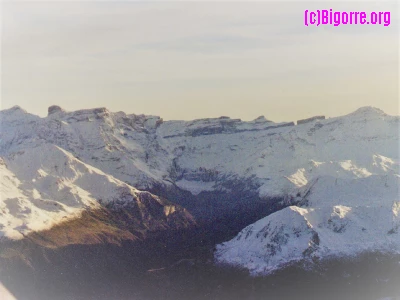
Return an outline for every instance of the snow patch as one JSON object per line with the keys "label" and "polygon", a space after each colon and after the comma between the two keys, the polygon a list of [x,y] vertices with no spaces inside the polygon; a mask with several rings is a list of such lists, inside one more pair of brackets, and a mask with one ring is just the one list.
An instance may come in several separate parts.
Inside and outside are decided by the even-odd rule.
{"label": "snow patch", "polygon": [[214,191],[215,182],[194,181],[189,181],[185,179],[183,179],[176,182],[175,183],[178,187],[184,190],[188,191],[194,195],[197,195],[204,191]]}

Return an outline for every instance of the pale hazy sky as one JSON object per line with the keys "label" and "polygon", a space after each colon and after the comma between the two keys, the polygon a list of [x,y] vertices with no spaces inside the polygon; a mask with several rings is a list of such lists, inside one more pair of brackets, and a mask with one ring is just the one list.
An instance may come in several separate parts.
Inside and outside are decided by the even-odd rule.
{"label": "pale hazy sky", "polygon": [[[262,115],[274,121],[294,120],[318,114],[333,116],[345,114],[365,105],[377,106],[390,114],[399,114],[399,33],[398,8],[395,2],[306,2],[273,1],[263,2],[175,2],[75,1],[62,2],[38,1],[26,1],[2,2],[2,86],[1,109],[19,105],[31,113],[46,116],[48,106],[56,104],[67,110],[73,110],[104,106],[113,111],[159,115],[166,119],[188,119],[225,116],[250,120]],[[391,24],[388,28],[381,25],[353,25],[309,27],[304,26],[303,14],[305,9],[330,9],[336,10],[379,11],[391,11]]]}

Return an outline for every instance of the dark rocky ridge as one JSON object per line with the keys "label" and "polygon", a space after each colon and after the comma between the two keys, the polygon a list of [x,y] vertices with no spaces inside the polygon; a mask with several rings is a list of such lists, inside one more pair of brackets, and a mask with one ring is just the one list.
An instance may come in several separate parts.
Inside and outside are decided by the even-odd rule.
{"label": "dark rocky ridge", "polygon": [[48,109],[48,116],[52,114],[60,112],[64,112],[64,111],[60,106],[54,105],[52,107],[51,105]]}
{"label": "dark rocky ridge", "polygon": [[297,125],[305,124],[316,120],[324,120],[325,118],[325,116],[313,116],[315,117],[311,117],[306,119],[302,119],[297,121]]}

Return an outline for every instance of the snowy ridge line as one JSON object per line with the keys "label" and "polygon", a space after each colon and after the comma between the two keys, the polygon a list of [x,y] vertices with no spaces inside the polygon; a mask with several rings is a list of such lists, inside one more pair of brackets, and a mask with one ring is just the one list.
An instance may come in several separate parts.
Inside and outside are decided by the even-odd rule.
{"label": "snowy ridge line", "polygon": [[[312,122],[297,126],[281,127],[268,134],[256,130],[274,122],[261,118],[235,126],[237,130],[247,130],[222,136],[209,133],[205,135],[187,136],[183,132],[215,128],[215,124],[228,119],[211,119],[192,121],[162,121],[160,117],[108,112],[105,108],[67,112],[59,108],[50,107],[51,114],[44,119],[27,113],[20,108],[16,107],[8,110],[0,111],[0,126],[4,129],[0,133],[0,156],[29,147],[35,147],[44,143],[54,144],[68,151],[81,160],[139,189],[149,189],[154,183],[166,185],[170,184],[178,177],[189,181],[194,179],[200,168],[218,173],[221,180],[231,174],[239,179],[258,178],[260,196],[286,194],[319,175],[329,174],[341,177],[351,176],[355,178],[372,174],[380,174],[383,170],[378,170],[385,162],[378,165],[371,159],[376,156],[388,158],[387,163],[394,165],[398,154],[399,117],[387,115],[378,109],[368,107],[360,109],[346,116]],[[363,153],[353,154],[361,148],[365,148]],[[215,186],[215,190],[222,190],[224,186]],[[176,136],[170,141],[165,136]]]}
{"label": "snowy ridge line", "polygon": [[[51,114],[44,119],[29,114],[16,106],[10,110],[0,111],[0,126],[4,129],[0,133],[0,155],[5,155],[29,147],[35,147],[44,143],[54,144],[68,151],[81,160],[131,185],[141,189],[149,189],[154,183],[169,184],[177,177],[190,181],[186,174],[190,175],[194,180],[199,169],[204,169],[218,173],[221,179],[231,174],[241,180],[254,177],[259,179],[260,195],[285,194],[319,175],[329,174],[341,177],[351,176],[355,178],[372,174],[380,174],[383,170],[378,169],[386,163],[394,165],[398,155],[399,117],[387,115],[378,109],[370,108],[362,108],[346,116],[312,122],[297,126],[280,127],[267,134],[258,130],[261,125],[274,123],[263,118],[236,126],[236,132],[223,136],[207,131],[209,127],[214,130],[222,119],[211,119],[195,121],[163,121],[159,117],[139,115],[127,115],[122,112],[112,113],[104,108],[71,112],[66,112],[59,108],[50,107]],[[194,138],[183,133],[195,130],[204,133]],[[389,159],[379,165],[371,159],[376,156]],[[360,148],[364,148],[363,153],[353,154]],[[166,137],[176,136],[170,141]],[[79,122],[70,118],[75,116]],[[217,191],[222,186],[215,186]]]}
{"label": "snowy ridge line", "polygon": [[86,210],[96,210],[107,204],[112,204],[114,208],[132,205],[137,207],[143,217],[152,218],[147,211],[149,205],[164,208],[165,218],[176,211],[175,207],[166,205],[157,197],[147,192],[142,192],[99,170],[78,160],[72,154],[57,146],[50,144],[44,144],[34,148],[12,153],[6,157],[0,158],[0,237],[8,239],[21,239],[30,232],[49,229],[56,224],[80,217],[81,213]]}

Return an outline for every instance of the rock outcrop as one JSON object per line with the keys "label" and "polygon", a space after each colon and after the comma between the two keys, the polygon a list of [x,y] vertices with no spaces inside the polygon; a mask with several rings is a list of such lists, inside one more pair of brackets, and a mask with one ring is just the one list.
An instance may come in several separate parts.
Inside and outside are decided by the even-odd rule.
{"label": "rock outcrop", "polygon": [[310,118],[304,119],[302,119],[297,121],[297,125],[305,124],[316,120],[324,120],[325,118],[325,116],[315,116]]}

